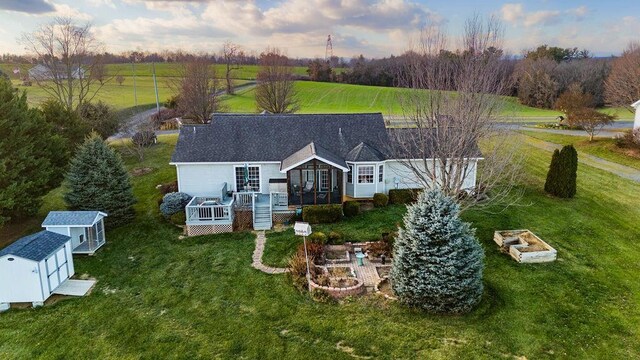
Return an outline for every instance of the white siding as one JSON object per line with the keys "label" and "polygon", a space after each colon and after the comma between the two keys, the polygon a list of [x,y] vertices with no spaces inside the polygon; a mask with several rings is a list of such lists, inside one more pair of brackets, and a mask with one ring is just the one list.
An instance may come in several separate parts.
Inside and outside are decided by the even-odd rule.
{"label": "white siding", "polygon": [[[355,191],[355,198],[371,198],[376,191],[377,175],[377,163],[358,163],[355,167],[353,177],[354,181]],[[373,183],[358,183],[358,169],[365,166],[369,167],[373,166]]]}
{"label": "white siding", "polygon": [[[412,188],[421,188],[422,186],[411,169],[407,167],[399,161],[387,161],[385,168],[386,171],[385,176],[385,192],[388,193],[388,190],[397,188],[401,189]],[[477,164],[477,160],[473,159],[469,168],[467,176],[463,182],[463,189],[469,189],[475,187],[476,183]]]}
{"label": "white siding", "polygon": [[80,235],[83,235],[85,241],[87,240],[85,234],[85,228],[79,227],[73,227],[75,228],[70,228],[70,233],[72,248],[76,248],[80,243]]}
{"label": "white siding", "polygon": [[[234,170],[236,166],[244,166],[244,162],[235,164],[182,164],[176,165],[179,190],[193,196],[222,196],[219,192],[224,182],[226,182],[228,190],[235,191],[235,174]],[[286,174],[280,172],[280,165],[275,163],[249,163],[250,166],[260,165],[260,180],[262,193],[269,193],[269,178],[275,178],[286,179]]]}
{"label": "white siding", "polygon": [[[33,261],[9,255],[0,257],[0,274],[4,274],[5,276],[0,276],[0,303],[25,302],[44,301],[45,299],[42,294],[40,273],[38,269],[38,263]],[[13,258],[13,261],[9,261],[8,258]],[[49,293],[46,293],[47,298]],[[8,274],[12,276],[6,276]]]}

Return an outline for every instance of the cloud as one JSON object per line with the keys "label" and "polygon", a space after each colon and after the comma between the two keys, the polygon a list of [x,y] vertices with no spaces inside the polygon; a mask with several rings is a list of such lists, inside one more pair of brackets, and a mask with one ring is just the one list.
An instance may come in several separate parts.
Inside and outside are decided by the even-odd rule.
{"label": "cloud", "polygon": [[516,26],[521,25],[525,27],[530,27],[538,25],[551,26],[559,24],[563,21],[566,16],[570,16],[579,22],[590,12],[586,6],[582,6],[562,11],[560,10],[543,10],[531,12],[526,12],[522,3],[506,3],[501,7],[500,12],[503,20]]}
{"label": "cloud", "polygon": [[72,18],[77,21],[78,20],[87,21],[93,18],[90,14],[84,13],[68,5],[64,4],[57,4],[53,3],[54,10],[54,14],[44,14],[47,15],[52,15]]}
{"label": "cloud", "polygon": [[116,6],[113,1],[114,0],[88,0],[88,3],[95,7],[96,7],[106,6],[114,9],[117,7]]}
{"label": "cloud", "polygon": [[2,0],[0,3],[0,9],[5,10],[28,13],[31,14],[41,14],[51,12],[55,10],[53,5],[49,3],[45,0]]}

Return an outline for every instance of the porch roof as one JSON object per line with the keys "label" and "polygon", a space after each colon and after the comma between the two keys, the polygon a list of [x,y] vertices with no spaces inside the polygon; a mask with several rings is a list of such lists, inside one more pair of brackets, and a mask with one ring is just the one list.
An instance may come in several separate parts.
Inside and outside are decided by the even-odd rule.
{"label": "porch roof", "polygon": [[281,163],[281,172],[284,173],[294,168],[311,160],[316,159],[338,168],[346,172],[350,170],[349,169],[344,159],[334,154],[323,147],[311,142],[285,159]]}

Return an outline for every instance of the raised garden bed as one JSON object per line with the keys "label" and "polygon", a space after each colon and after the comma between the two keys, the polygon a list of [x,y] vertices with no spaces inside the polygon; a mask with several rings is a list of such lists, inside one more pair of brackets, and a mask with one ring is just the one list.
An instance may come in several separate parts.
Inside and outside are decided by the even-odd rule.
{"label": "raised garden bed", "polygon": [[343,278],[329,278],[329,284],[325,285],[321,285],[317,284],[314,280],[311,280],[311,288],[325,291],[334,298],[338,299],[350,296],[358,295],[362,294],[365,290],[364,283],[356,278],[347,277]]}
{"label": "raised garden bed", "polygon": [[331,264],[335,264],[350,263],[350,255],[348,249],[341,245],[329,245],[325,247],[325,257],[326,263]]}
{"label": "raised garden bed", "polygon": [[391,269],[391,266],[376,266],[376,271],[378,275],[380,278],[384,278],[388,277]]}
{"label": "raised garden bed", "polygon": [[496,231],[494,234],[494,240],[504,251],[508,252],[510,256],[520,263],[538,263],[555,261],[557,257],[557,251],[552,247],[530,231],[528,230],[507,230],[505,231]]}
{"label": "raised garden bed", "polygon": [[329,277],[336,278],[350,277],[355,278],[356,276],[354,269],[351,267],[340,266],[336,266],[334,267],[327,267],[327,273]]}

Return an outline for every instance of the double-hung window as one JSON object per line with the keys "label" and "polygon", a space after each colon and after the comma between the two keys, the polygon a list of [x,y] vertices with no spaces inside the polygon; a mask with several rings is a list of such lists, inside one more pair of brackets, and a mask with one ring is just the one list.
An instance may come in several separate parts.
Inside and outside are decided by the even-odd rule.
{"label": "double-hung window", "polygon": [[349,169],[349,172],[347,174],[347,182],[351,184],[353,184],[353,180],[354,166],[352,165],[348,165]]}
{"label": "double-hung window", "polygon": [[372,165],[359,165],[358,168],[358,183],[361,184],[373,184],[374,182],[374,171],[375,167]]}
{"label": "double-hung window", "polygon": [[380,182],[380,183],[384,181],[384,172],[383,174],[384,169],[384,165],[379,165],[378,170],[378,182]]}

